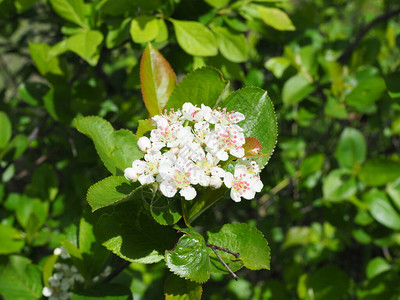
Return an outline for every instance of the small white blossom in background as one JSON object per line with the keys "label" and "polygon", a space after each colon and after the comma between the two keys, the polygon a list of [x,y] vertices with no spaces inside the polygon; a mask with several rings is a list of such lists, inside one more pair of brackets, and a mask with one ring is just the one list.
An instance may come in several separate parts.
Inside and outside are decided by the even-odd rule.
{"label": "small white blossom in background", "polygon": [[[221,188],[222,184],[231,189],[230,195],[234,201],[239,202],[241,198],[250,199],[254,198],[256,192],[260,192],[263,186],[259,176],[260,170],[257,162],[243,158],[245,154],[245,138],[242,128],[237,124],[246,118],[242,113],[233,111],[228,112],[226,108],[213,109],[202,104],[200,108],[190,103],[185,103],[181,110],[172,109],[152,118],[156,123],[156,129],[151,130],[150,137],[140,137],[137,143],[139,150],[145,153],[144,160],[135,160],[129,168],[125,169],[124,174],[127,180],[134,181],[139,181],[142,185],[156,182],[160,183],[160,191],[167,197],[173,197],[178,193],[187,200],[192,200],[198,195],[194,186],[198,185],[215,189]],[[230,158],[237,161],[233,174],[222,169],[219,162],[227,162]]]}
{"label": "small white blossom in background", "polygon": [[[53,274],[48,280],[49,286],[45,286],[42,291],[42,295],[50,300],[70,300],[73,294],[72,291],[76,283],[84,283],[84,278],[80,274],[75,266],[62,262],[58,262],[54,264]],[[58,256],[65,261],[70,258],[70,257],[64,247],[54,248],[53,254]],[[107,266],[102,273],[92,279],[96,282],[108,276],[112,271],[110,266]]]}

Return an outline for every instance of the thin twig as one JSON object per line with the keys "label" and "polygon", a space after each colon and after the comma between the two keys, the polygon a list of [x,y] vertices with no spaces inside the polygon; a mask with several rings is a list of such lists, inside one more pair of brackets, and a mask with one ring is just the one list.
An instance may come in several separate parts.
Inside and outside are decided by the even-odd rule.
{"label": "thin twig", "polygon": [[236,281],[238,280],[238,276],[234,273],[224,261],[217,252],[217,251],[214,247],[210,247],[214,252],[220,261],[229,272],[232,275]]}
{"label": "thin twig", "polygon": [[392,17],[397,15],[400,14],[400,8],[397,9],[389,12],[388,12],[377,17],[369,23],[363,28],[360,31],[353,42],[351,43],[341,55],[338,59],[338,61],[342,63],[342,64],[345,63],[352,53],[356,48],[364,36],[370,29],[376,25],[381,22],[386,21]]}
{"label": "thin twig", "polygon": [[212,248],[212,249],[216,249],[222,251],[223,251],[232,255],[236,257],[237,258],[239,258],[240,254],[238,253],[232,252],[231,250],[217,246],[212,244],[206,243],[206,246]]}
{"label": "thin twig", "polygon": [[128,261],[124,261],[121,265],[117,267],[114,271],[103,280],[103,283],[107,283],[109,282],[117,276],[126,268],[132,263]]}

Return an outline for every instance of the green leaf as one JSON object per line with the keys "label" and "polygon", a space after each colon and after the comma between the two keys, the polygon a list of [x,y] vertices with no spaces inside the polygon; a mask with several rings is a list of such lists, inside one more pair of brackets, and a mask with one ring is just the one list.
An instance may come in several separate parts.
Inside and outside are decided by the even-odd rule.
{"label": "green leaf", "polygon": [[254,5],[257,9],[260,14],[260,16],[264,23],[272,27],[277,30],[282,31],[292,31],[296,29],[295,27],[288,16],[285,12],[277,8],[265,7],[257,5]]}
{"label": "green leaf", "polygon": [[43,267],[42,276],[43,282],[45,286],[50,286],[48,279],[52,276],[54,268],[54,266],[58,259],[59,255],[52,255],[48,257]]}
{"label": "green leaf", "polygon": [[388,194],[391,198],[396,207],[400,210],[400,177],[393,181],[393,182],[388,184],[386,188],[386,190]]}
{"label": "green leaf", "polygon": [[137,139],[138,139],[143,136],[144,136],[144,134],[156,128],[155,123],[150,117],[149,119],[141,120],[138,121],[138,128],[136,134]]}
{"label": "green leaf", "polygon": [[285,105],[292,105],[296,104],[301,101],[305,98],[316,89],[313,85],[311,81],[301,74],[297,74],[285,82],[282,91],[282,100]]}
{"label": "green leaf", "polygon": [[12,133],[12,126],[10,121],[6,113],[0,111],[0,149],[5,148],[7,145],[11,137]]}
{"label": "green leaf", "polygon": [[191,228],[185,230],[188,232],[181,237],[173,250],[166,251],[165,258],[167,266],[170,270],[172,272],[180,277],[200,283],[204,283],[210,278],[211,266],[210,259],[204,239],[198,232]]}
{"label": "green leaf", "polygon": [[107,300],[132,300],[132,293],[128,286],[120,284],[112,283],[99,283],[89,288],[81,290],[74,291],[71,300],[100,300],[98,299]]}
{"label": "green leaf", "polygon": [[159,43],[161,43],[167,41],[168,37],[168,29],[166,23],[163,19],[157,19],[158,26],[159,30],[157,35],[154,40],[154,42]]}
{"label": "green leaf", "polygon": [[324,154],[320,153],[318,153],[307,156],[301,164],[300,167],[300,171],[302,176],[306,176],[314,173],[321,170],[323,166],[325,158]]}
{"label": "green leaf", "polygon": [[153,116],[161,113],[176,85],[176,76],[167,60],[162,56],[160,52],[149,43],[143,53],[140,66],[140,74],[141,88],[143,99],[150,116]]}
{"label": "green leaf", "polygon": [[30,196],[39,198],[46,201],[54,201],[58,193],[58,187],[59,183],[57,174],[52,165],[44,163],[35,170],[33,174],[31,182],[27,188],[27,192]]}
{"label": "green leaf", "polygon": [[377,276],[378,275],[391,269],[391,267],[387,261],[384,258],[380,257],[375,257],[369,261],[366,270],[367,278],[370,279]]}
{"label": "green leaf", "polygon": [[344,103],[340,103],[337,99],[330,97],[329,97],[324,109],[324,111],[325,115],[333,118],[342,119],[347,119],[347,112],[346,107]]}
{"label": "green leaf", "polygon": [[73,262],[73,263],[83,277],[87,279],[89,278],[87,270],[85,265],[84,258],[80,249],[74,244],[68,240],[64,240],[61,244],[65,249],[69,255],[70,255]]}
{"label": "green leaf", "polygon": [[370,186],[380,186],[392,181],[393,181],[400,176],[400,163],[386,158],[372,158],[365,163],[359,174],[359,179],[364,183]]}
{"label": "green leaf", "polygon": [[75,53],[90,64],[90,65],[95,66],[99,59],[100,55],[100,51],[99,47],[103,40],[103,35],[100,31],[92,30],[88,30],[90,31],[85,31],[74,35],[67,39],[67,48],[71,51]]}
{"label": "green leaf", "polygon": [[148,263],[154,263],[163,259],[165,250],[172,248],[176,240],[176,233],[172,228],[160,225],[154,221],[150,214],[144,207],[141,201],[128,201],[114,207],[112,213],[102,215],[97,223],[95,230],[96,237],[104,246],[115,254],[126,260],[133,262]]}
{"label": "green leaf", "polygon": [[291,65],[291,61],[288,59],[284,57],[272,57],[265,62],[264,67],[269,70],[273,73],[275,77],[280,78],[282,77],[286,69]]}
{"label": "green leaf", "polygon": [[15,160],[21,156],[25,151],[28,148],[29,142],[27,135],[19,134],[14,137],[2,151],[0,151],[0,159],[8,154],[11,160]]}
{"label": "green leaf", "polygon": [[227,28],[219,26],[212,26],[211,29],[215,33],[217,40],[218,47],[224,57],[233,62],[237,63],[246,61],[248,57],[248,50],[247,41],[244,35],[235,33]]}
{"label": "green leaf", "polygon": [[211,6],[216,8],[219,9],[223,7],[227,6],[227,3],[228,4],[230,0],[204,0],[204,2],[205,2]]}
{"label": "green leaf", "polygon": [[122,44],[129,36],[130,25],[131,23],[131,18],[127,18],[121,21],[122,20],[111,20],[107,23],[108,25],[108,32],[106,38],[106,47],[109,49],[116,47]]}
{"label": "green leaf", "polygon": [[72,95],[70,87],[66,85],[57,85],[52,87],[46,94],[43,98],[45,107],[48,112],[52,118],[58,121],[70,122],[74,115],[71,107]]}
{"label": "green leaf", "polygon": [[398,83],[400,80],[400,71],[396,71],[396,72],[389,74],[385,79],[386,86],[389,94],[392,98],[396,98],[400,97],[400,89]]}
{"label": "green leaf", "polygon": [[358,130],[354,128],[347,127],[343,131],[340,137],[335,154],[335,156],[339,163],[339,167],[352,169],[356,165],[360,165],[365,161],[367,152],[366,144],[365,139],[362,133]]}
{"label": "green leaf", "polygon": [[377,189],[373,189],[364,195],[363,199],[369,206],[369,211],[376,221],[385,226],[394,230],[400,230],[400,213],[396,211],[390,202],[385,193]]}
{"label": "green leaf", "polygon": [[171,225],[177,223],[181,219],[182,215],[180,211],[180,197],[169,198],[165,197],[159,194],[152,199],[150,209],[151,214],[158,223],[162,225]]}
{"label": "green leaf", "polygon": [[323,180],[323,195],[325,200],[332,201],[340,201],[345,200],[349,198],[354,195],[357,191],[357,184],[356,180],[352,175],[351,171],[346,169],[337,169],[330,172]]}
{"label": "green leaf", "polygon": [[84,28],[88,28],[87,27],[84,14],[86,10],[83,0],[49,0],[55,12],[60,16],[66,20],[76,24]]}
{"label": "green leaf", "polygon": [[175,87],[165,108],[168,109],[173,108],[177,109],[182,107],[185,102],[190,102],[194,105],[200,106],[202,104],[212,107],[214,107],[218,102],[226,88],[228,83],[219,71],[210,67],[203,67],[205,68],[198,69],[186,75],[179,84]]}
{"label": "green leaf", "polygon": [[[228,249],[233,252],[241,254],[237,260],[233,255],[220,251],[218,252],[224,261],[235,261],[240,260],[246,268],[253,270],[270,269],[270,249],[267,241],[261,232],[256,228],[244,223],[235,223],[233,224],[226,224],[221,227],[216,228],[206,232],[207,238],[206,237],[207,243]],[[223,266],[219,261],[214,260],[213,262],[222,270]],[[213,252],[209,249],[210,254],[214,256]]]}
{"label": "green leaf", "polygon": [[171,19],[174,27],[177,40],[182,49],[189,54],[195,56],[214,56],[218,54],[217,46],[217,42],[214,36],[210,30],[202,24],[198,22],[192,21],[180,21]]}
{"label": "green leaf", "polygon": [[0,288],[1,294],[4,298],[4,300],[35,300],[42,297],[42,290],[41,273],[38,267],[32,264],[30,260],[24,257],[15,255],[8,258],[8,264],[4,267],[0,267]]}
{"label": "green leaf", "polygon": [[290,230],[287,231],[283,245],[283,249],[286,249],[293,246],[302,245],[306,245],[310,243],[314,235],[314,234],[311,228],[307,226],[295,226],[288,229]]}
{"label": "green leaf", "polygon": [[92,207],[92,211],[111,205],[115,205],[126,201],[130,201],[134,199],[138,199],[147,198],[151,201],[154,195],[157,190],[157,184],[141,185],[137,182],[136,183],[132,183],[126,180],[124,176],[110,176],[96,183],[90,187],[87,193],[87,200],[91,207]]}
{"label": "green leaf", "polygon": [[314,300],[336,300],[341,299],[346,297],[350,282],[349,278],[347,274],[337,267],[332,265],[328,265],[319,269],[310,276],[309,281],[310,289],[315,296]]}
{"label": "green leaf", "polygon": [[266,165],[272,154],[277,140],[277,122],[272,102],[269,98],[266,91],[253,87],[247,87],[233,93],[226,98],[219,106],[226,107],[229,111],[234,110],[242,113],[245,115],[246,119],[238,124],[244,129],[244,135],[247,137],[256,137],[262,146],[261,154],[266,155],[262,157],[253,158],[259,165],[261,169]]}
{"label": "green leaf", "polygon": [[26,196],[27,195],[22,195],[19,199],[17,208],[16,213],[16,217],[20,225],[26,230],[28,234],[30,233],[31,235],[37,231],[43,225],[46,220],[48,214],[49,206],[49,202],[43,202],[37,199],[33,199]]}
{"label": "green leaf", "polygon": [[202,286],[198,283],[180,278],[174,275],[167,276],[164,286],[164,292],[166,300],[200,300],[202,295]]}
{"label": "green leaf", "polygon": [[346,104],[357,107],[362,107],[367,106],[372,104],[379,99],[386,88],[385,82],[383,78],[375,75],[370,77],[362,78],[358,80],[356,85],[352,91],[346,96],[345,100]]}
{"label": "green leaf", "polygon": [[88,117],[79,117],[75,119],[75,125],[78,131],[91,138],[100,157],[107,169],[114,175],[122,175],[124,170],[131,165],[134,160],[139,159],[144,155],[138,150],[136,143],[136,138],[134,134],[128,130],[123,130],[115,131],[109,122],[97,116],[90,116]]}
{"label": "green leaf", "polygon": [[16,229],[8,225],[4,225],[0,224],[0,234],[1,238],[0,249],[0,253],[1,255],[5,255],[18,252],[23,248],[25,244],[22,233],[20,232]]}
{"label": "green leaf", "polygon": [[57,75],[63,75],[64,73],[61,64],[60,60],[56,57],[50,55],[51,46],[46,44],[34,43],[30,43],[29,48],[30,54],[35,64],[41,75],[45,75],[49,73]]}
{"label": "green leaf", "polygon": [[48,92],[49,88],[48,86],[42,83],[36,82],[26,82],[21,84],[18,88],[18,93],[21,98],[27,103],[33,106],[37,106],[42,105],[44,95]]}
{"label": "green leaf", "polygon": [[156,38],[159,32],[158,22],[156,18],[152,16],[139,16],[132,20],[130,28],[130,32],[132,39],[135,43],[144,43],[149,42]]}

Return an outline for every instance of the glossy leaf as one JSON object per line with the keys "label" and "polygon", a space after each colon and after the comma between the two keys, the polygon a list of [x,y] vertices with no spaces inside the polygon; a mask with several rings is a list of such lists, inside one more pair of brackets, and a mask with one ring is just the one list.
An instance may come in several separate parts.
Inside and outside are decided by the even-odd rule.
{"label": "glossy leaf", "polygon": [[75,119],[75,125],[78,130],[79,131],[92,139],[98,154],[106,167],[113,175],[121,175],[126,168],[130,167],[133,161],[142,157],[142,153],[138,149],[136,143],[136,138],[134,134],[128,130],[121,130],[115,131],[110,123],[100,117],[92,116],[87,117],[79,117]]}
{"label": "glossy leaf", "polygon": [[299,74],[292,77],[288,80],[285,83],[282,90],[282,99],[285,105],[293,105],[301,101],[314,91],[314,87],[309,79],[307,79],[303,74]]}
{"label": "glossy leaf", "polygon": [[66,20],[76,24],[82,27],[86,28],[87,26],[85,22],[85,15],[84,17],[85,9],[84,0],[49,0],[55,12],[60,16]]}
{"label": "glossy leaf", "polygon": [[358,81],[354,89],[346,96],[345,101],[348,105],[359,107],[366,106],[370,105],[379,99],[384,91],[386,87],[384,79],[378,76],[370,76],[372,77],[363,78]]}
{"label": "glossy leaf", "polygon": [[273,105],[268,96],[267,92],[261,89],[253,87],[247,87],[233,93],[226,98],[219,106],[226,107],[229,111],[233,110],[243,113],[246,117],[246,119],[238,124],[244,129],[244,135],[247,137],[256,137],[262,146],[262,154],[266,156],[255,158],[261,169],[265,166],[273,152],[277,139],[277,122]]}
{"label": "glossy leaf", "polygon": [[217,104],[226,88],[228,83],[219,71],[213,68],[205,67],[204,68],[198,69],[186,75],[173,91],[165,108],[168,109],[173,108],[177,109],[182,107],[185,102],[190,102],[194,105],[200,106],[202,104],[213,107]]}
{"label": "glossy leaf", "polygon": [[211,266],[210,259],[204,239],[198,232],[191,228],[179,239],[179,240],[174,249],[169,251],[166,251],[165,258],[167,266],[170,270],[172,272],[180,277],[200,283],[204,283],[210,278]]}
{"label": "glossy leaf", "polygon": [[12,132],[12,128],[11,123],[6,113],[0,111],[0,149],[5,148],[7,145],[11,137]]}
{"label": "glossy leaf", "polygon": [[376,189],[373,189],[366,193],[363,198],[365,202],[369,204],[369,211],[376,221],[385,226],[394,230],[400,230],[400,212],[396,211],[390,202],[385,193]]}
{"label": "glossy leaf", "polygon": [[165,250],[172,248],[177,239],[176,232],[172,228],[160,225],[155,221],[144,207],[142,201],[128,201],[120,204],[114,207],[113,212],[102,215],[97,223],[95,230],[96,237],[104,246],[115,254],[126,260],[133,262],[148,263],[154,263],[163,259]]}
{"label": "glossy leaf", "polygon": [[327,265],[322,267],[316,271],[310,276],[309,281],[309,289],[312,290],[316,300],[331,300],[342,299],[346,294],[350,284],[349,278],[347,274],[336,266],[331,265]]}
{"label": "glossy leaf", "polygon": [[257,5],[256,7],[264,23],[272,27],[277,30],[282,31],[292,31],[296,29],[295,27],[288,16],[285,12],[277,8],[266,7],[260,6]]}
{"label": "glossy leaf", "polygon": [[[236,261],[240,260],[246,268],[253,270],[270,269],[270,249],[267,241],[261,232],[256,228],[244,223],[235,223],[231,224],[226,224],[220,227],[207,231],[207,243],[228,249],[233,252],[240,254],[239,258],[235,258],[232,254],[227,253],[223,251],[219,251],[219,255],[226,261]],[[219,261],[214,260],[214,263],[218,266],[221,271],[224,268]],[[209,251],[212,256],[215,256],[211,249]]]}
{"label": "glossy leaf", "polygon": [[142,43],[149,42],[156,38],[159,31],[158,22],[156,18],[152,16],[139,16],[132,20],[130,28],[130,32],[132,40],[136,43]]}
{"label": "glossy leaf", "polygon": [[57,261],[59,256],[57,255],[52,255],[48,257],[43,267],[42,276],[44,285],[47,286],[49,286],[49,281],[48,279],[52,276],[54,268],[54,266]]}
{"label": "glossy leaf", "polygon": [[380,186],[392,181],[393,181],[400,176],[400,163],[389,159],[383,158],[374,158],[367,161],[364,165],[359,174],[359,179],[364,183],[370,186]]}
{"label": "glossy leaf", "polygon": [[122,44],[129,36],[130,26],[131,22],[131,18],[125,18],[127,19],[115,21],[113,20],[108,23],[108,33],[106,37],[106,45],[108,49],[110,49],[118,46]]}
{"label": "glossy leaf", "polygon": [[151,200],[157,190],[157,185],[140,185],[139,182],[132,183],[126,180],[124,176],[110,176],[98,182],[90,187],[87,194],[87,200],[91,207],[93,211],[111,205],[119,204],[119,203],[132,200],[137,199],[147,198]]}
{"label": "glossy leaf", "polygon": [[91,65],[94,66],[96,65],[99,59],[100,55],[99,47],[103,39],[103,34],[99,31],[94,30],[90,30],[71,36],[67,41],[67,46],[69,50],[77,54]]}
{"label": "glossy leaf", "polygon": [[218,47],[224,57],[233,62],[239,63],[240,62],[244,62],[247,60],[248,52],[247,40],[243,34],[239,34],[235,33],[227,28],[220,26],[212,26],[211,29],[215,34],[217,41]]}
{"label": "glossy leaf", "polygon": [[141,90],[142,90],[143,99],[150,116],[153,116],[161,113],[167,102],[176,85],[176,76],[167,60],[163,57],[159,51],[150,44],[148,44],[144,52],[141,60],[140,71]]}
{"label": "glossy leaf", "polygon": [[195,56],[214,56],[218,54],[217,46],[217,42],[214,36],[210,30],[202,24],[198,22],[192,21],[180,21],[171,19],[174,27],[177,40],[182,49],[189,54]]}
{"label": "glossy leaf", "polygon": [[352,196],[357,192],[357,183],[355,179],[352,175],[350,171],[346,169],[337,169],[332,171],[324,178],[323,183],[323,195],[325,200],[332,201],[339,201],[347,199]]}
{"label": "glossy leaf", "polygon": [[174,275],[167,276],[164,286],[164,292],[166,300],[200,300],[202,293],[202,286],[198,283],[180,278]]}
{"label": "glossy leaf", "polygon": [[352,169],[356,164],[359,165],[363,163],[366,158],[367,149],[366,148],[366,143],[364,137],[360,131],[354,128],[347,127],[343,131],[339,139],[338,145],[335,154],[335,156],[339,163],[340,167]]}

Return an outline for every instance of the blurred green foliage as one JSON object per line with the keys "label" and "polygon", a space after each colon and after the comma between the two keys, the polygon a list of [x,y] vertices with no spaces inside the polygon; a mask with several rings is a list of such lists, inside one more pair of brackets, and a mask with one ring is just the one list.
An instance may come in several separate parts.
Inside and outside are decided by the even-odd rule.
{"label": "blurred green foliage", "polygon": [[148,117],[140,92],[139,69],[140,56],[149,40],[167,58],[180,80],[184,74],[205,65],[220,69],[230,84],[231,91],[244,86],[256,86],[267,90],[277,112],[279,135],[277,147],[262,175],[264,189],[255,200],[235,204],[228,198],[199,218],[199,223],[207,224],[207,229],[229,222],[245,222],[258,227],[270,242],[271,255],[271,271],[238,271],[239,281],[217,274],[203,287],[203,299],[398,299],[400,276],[400,33],[399,4],[388,0],[323,1],[203,0],[95,0],[91,1],[75,0],[0,0],[0,250],[0,294],[5,299],[39,299],[46,279],[56,263],[49,263],[54,248],[64,245],[78,270],[89,284],[77,285],[73,299],[93,299],[96,295],[116,299],[161,299],[165,279],[176,285],[191,289],[175,278],[168,278],[164,262],[151,265],[132,264],[117,276],[103,282],[104,289],[99,288],[94,280],[107,265],[118,270],[122,260],[109,254],[93,237],[93,226],[99,215],[90,213],[84,196],[89,186],[108,175],[89,139],[77,132],[72,123],[75,116],[98,115],[110,121],[116,129],[128,128],[136,132],[139,120]]}

